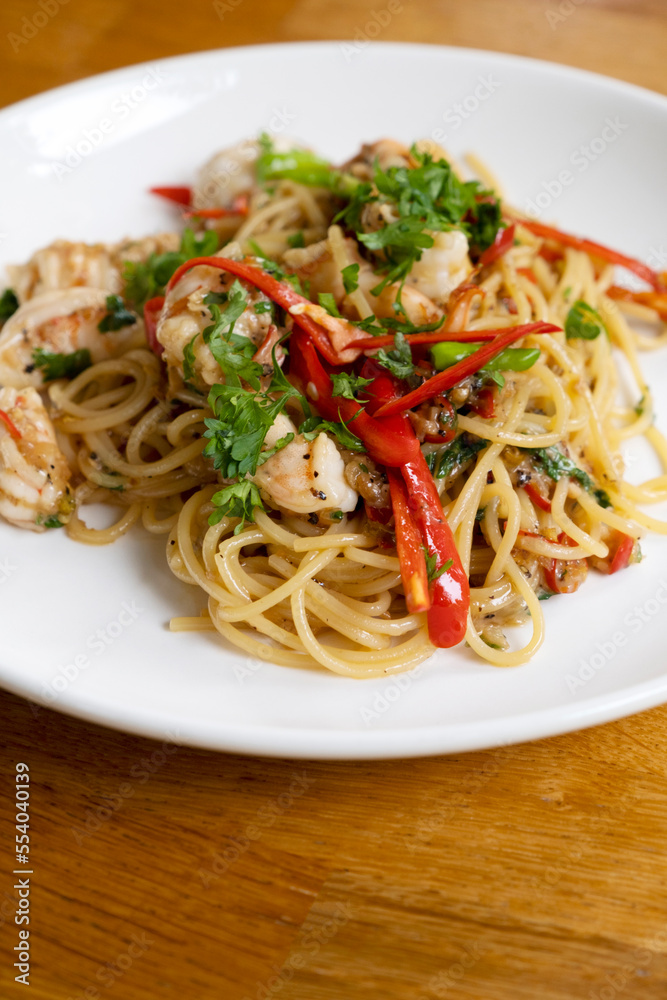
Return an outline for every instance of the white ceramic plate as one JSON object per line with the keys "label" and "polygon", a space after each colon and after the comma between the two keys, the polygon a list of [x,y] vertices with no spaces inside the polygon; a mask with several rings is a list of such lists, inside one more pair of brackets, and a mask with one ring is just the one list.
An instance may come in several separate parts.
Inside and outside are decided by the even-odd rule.
{"label": "white ceramic plate", "polygon": [[[119,70],[27,100],[0,113],[2,214],[0,218],[0,264],[21,260],[56,237],[106,241],[174,226],[171,209],[145,193],[149,185],[189,183],[199,165],[216,150],[263,129],[299,137],[333,160],[349,156],[361,142],[387,135],[406,141],[432,134],[456,155],[473,150],[493,168],[514,204],[542,209],[541,217],[667,268],[667,202],[664,197],[664,138],[667,128],[667,100],[640,89],[572,69],[498,54],[424,46],[330,42],[229,49]],[[546,645],[528,666],[504,671],[479,663],[465,650],[439,653],[412,675],[377,681],[350,681],[325,672],[254,664],[210,634],[170,634],[166,624],[172,615],[200,609],[201,597],[169,575],[162,542],[136,533],[105,549],[78,546],[57,530],[41,537],[1,524],[0,529],[0,681],[5,687],[63,711],[123,729],[201,746],[269,755],[332,758],[396,757],[470,750],[546,736],[608,721],[667,701],[665,605],[667,601],[667,539],[647,539],[643,564],[607,579],[593,573],[582,592],[548,602]],[[647,356],[652,388],[667,390],[667,356]],[[632,476],[640,479],[644,458],[631,450]],[[658,391],[659,423],[667,428],[667,407]]]}

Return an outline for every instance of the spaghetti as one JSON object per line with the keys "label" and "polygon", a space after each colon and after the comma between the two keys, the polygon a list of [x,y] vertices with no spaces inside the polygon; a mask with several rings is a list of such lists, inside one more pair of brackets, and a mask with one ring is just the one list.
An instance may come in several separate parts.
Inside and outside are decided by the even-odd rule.
{"label": "spaghetti", "polygon": [[[339,169],[298,147],[279,150],[264,136],[213,158],[195,189],[155,189],[184,208],[190,225],[181,239],[174,234],[106,247],[58,242],[10,272],[18,309],[7,309],[0,345],[0,511],[13,524],[40,529],[62,525],[73,539],[107,545],[140,521],[147,532],[166,535],[168,565],[176,577],[207,595],[201,616],[173,618],[172,630],[215,630],[229,643],[255,657],[289,666],[320,666],[349,677],[372,677],[408,669],[464,639],[480,658],[503,667],[527,662],[544,640],[543,598],[576,591],[590,568],[610,574],[639,560],[639,539],[648,531],[667,532],[642,506],[667,499],[667,441],[653,424],[651,395],[637,353],[664,345],[667,294],[662,277],[635,260],[519,216],[479,183],[460,181],[440,149],[424,142],[409,150],[388,139],[367,147]],[[638,486],[624,480],[621,445],[639,434],[650,444],[665,472]],[[101,530],[85,524],[86,505],[101,502],[118,510],[112,525]],[[651,287],[639,293],[615,284],[615,264],[631,270]],[[530,622],[530,637],[518,648],[505,629]],[[634,383],[634,402],[619,404],[619,390],[628,375]]]}

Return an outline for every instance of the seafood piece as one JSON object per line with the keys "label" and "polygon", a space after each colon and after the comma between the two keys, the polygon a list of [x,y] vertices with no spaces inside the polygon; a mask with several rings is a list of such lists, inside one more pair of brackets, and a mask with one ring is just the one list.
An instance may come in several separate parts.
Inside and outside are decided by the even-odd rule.
{"label": "seafood piece", "polygon": [[43,371],[35,365],[35,351],[41,350],[50,354],[68,355],[78,350],[88,349],[92,363],[116,356],[128,348],[142,333],[143,321],[138,319],[134,325],[123,327],[119,330],[102,333],[98,330],[98,323],[107,313],[106,302],[107,290],[78,287],[46,292],[29,300],[8,319],[0,333],[0,383],[17,388],[31,386],[37,388],[44,384]]}
{"label": "seafood piece", "polygon": [[[163,359],[169,368],[170,386],[173,390],[184,377],[183,365],[185,349],[191,344],[194,361],[193,371],[187,380],[201,390],[225,380],[220,367],[200,334],[212,323],[212,314],[203,299],[210,293],[228,291],[235,280],[234,276],[205,265],[198,265],[185,273],[168,293],[156,329],[157,339],[164,349]],[[246,287],[247,302],[246,309],[234,324],[234,333],[248,338],[259,348],[265,340],[272,324],[272,315],[270,310],[256,312],[255,306],[262,302],[269,306],[270,300],[258,289]]]}
{"label": "seafood piece", "polygon": [[0,515],[14,525],[39,531],[62,524],[67,520],[74,506],[68,485],[71,474],[68,464],[57,443],[54,429],[41,398],[35,389],[5,387],[0,390]]}
{"label": "seafood piece", "polygon": [[180,237],[174,233],[165,233],[139,240],[127,239],[113,245],[95,244],[57,240],[48,246],[37,251],[26,264],[8,266],[9,282],[21,304],[45,292],[82,286],[106,290],[107,294],[122,292],[122,272],[125,261],[144,261],[153,253],[159,254],[177,250],[180,244]]}
{"label": "seafood piece", "polygon": [[453,229],[449,231],[430,233],[434,241],[433,246],[422,251],[421,258],[414,263],[406,282],[437,304],[445,305],[451,292],[469,276],[473,269],[468,253],[468,242],[464,232]]}
{"label": "seafood piece", "polygon": [[268,503],[294,513],[303,514],[332,510],[353,511],[357,503],[358,495],[346,482],[344,461],[333,439],[322,431],[313,441],[306,441],[286,415],[280,415],[269,430],[265,443],[266,450],[274,447],[278,440],[290,433],[295,433],[295,438],[258,468],[253,478]]}
{"label": "seafood piece", "polygon": [[256,139],[248,139],[231,147],[218,152],[201,169],[193,191],[192,203],[194,209],[207,209],[219,207],[230,208],[235,199],[241,194],[252,190],[257,187],[255,166],[259,153],[259,145]]}

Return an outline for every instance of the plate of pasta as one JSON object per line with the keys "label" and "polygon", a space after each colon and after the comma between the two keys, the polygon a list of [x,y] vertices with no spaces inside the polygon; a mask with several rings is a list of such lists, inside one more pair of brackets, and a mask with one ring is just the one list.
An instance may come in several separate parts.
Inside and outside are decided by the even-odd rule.
{"label": "plate of pasta", "polygon": [[199,54],[119,70],[30,99],[0,113],[4,187],[16,195],[3,208],[0,352],[0,575],[3,619],[0,682],[31,701],[123,729],[224,750],[288,756],[346,758],[396,757],[484,748],[560,733],[620,717],[667,701],[664,659],[667,537],[667,225],[658,142],[667,122],[666,99],[592,74],[503,55],[426,46],[332,42],[257,47]]}

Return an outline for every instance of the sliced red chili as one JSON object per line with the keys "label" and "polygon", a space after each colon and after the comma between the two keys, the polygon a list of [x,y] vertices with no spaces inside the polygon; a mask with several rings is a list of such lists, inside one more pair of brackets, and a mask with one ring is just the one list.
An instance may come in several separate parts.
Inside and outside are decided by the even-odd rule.
{"label": "sliced red chili", "polygon": [[192,198],[192,188],[185,186],[164,186],[162,187],[155,187],[149,188],[150,192],[174,203],[190,207]]}
{"label": "sliced red chili", "polygon": [[396,543],[406,604],[410,614],[426,611],[432,606],[429,594],[427,569],[421,537],[418,527],[412,516],[405,484],[401,476],[396,470],[387,468],[395,527]]}
{"label": "sliced red chili", "polygon": [[534,234],[541,237],[584,252],[613,264],[624,267],[634,273],[659,291],[667,290],[660,274],[639,260],[620,253],[610,248],[586,238],[582,238],[532,220],[522,219],[520,224]]}
{"label": "sliced red chili", "polygon": [[499,230],[496,236],[494,243],[483,252],[479,259],[479,264],[485,266],[494,262],[502,256],[513,246],[515,231],[515,225],[512,223],[503,229]]}
{"label": "sliced red chili", "polygon": [[164,303],[164,296],[157,296],[146,302],[144,306],[144,319],[147,343],[151,350],[160,358],[164,351],[162,344],[158,341],[156,332],[158,322]]}
{"label": "sliced red chili", "polygon": [[530,483],[526,483],[523,487],[526,493],[535,505],[545,512],[551,512],[551,502],[540,494],[534,485]]}
{"label": "sliced red chili", "polygon": [[410,409],[435,396],[447,391],[464,379],[476,372],[509,345],[527,334],[557,332],[560,328],[551,324],[538,322],[505,329],[491,342],[461,361],[427,380],[418,388],[384,405],[377,411],[376,416],[385,416]]}
{"label": "sliced red chili", "polygon": [[612,574],[628,566],[636,545],[636,539],[621,533],[621,539],[610,565],[609,574]]}

